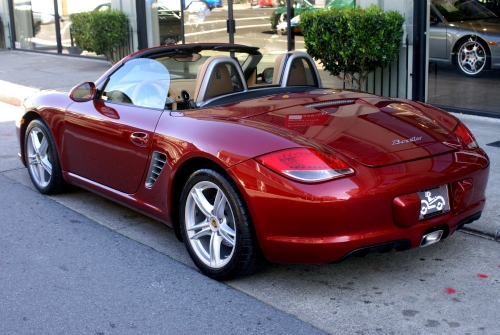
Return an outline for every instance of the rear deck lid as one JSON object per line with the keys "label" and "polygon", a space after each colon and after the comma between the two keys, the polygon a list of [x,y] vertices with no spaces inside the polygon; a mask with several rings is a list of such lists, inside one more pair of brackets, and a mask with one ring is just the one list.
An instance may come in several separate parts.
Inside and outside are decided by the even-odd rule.
{"label": "rear deck lid", "polygon": [[393,164],[441,154],[453,151],[460,146],[456,138],[420,110],[407,103],[364,95],[361,100],[353,96],[342,99],[327,100],[290,106],[274,111],[252,116],[248,119],[274,124],[301,134],[306,138],[326,145],[366,166],[375,167]]}

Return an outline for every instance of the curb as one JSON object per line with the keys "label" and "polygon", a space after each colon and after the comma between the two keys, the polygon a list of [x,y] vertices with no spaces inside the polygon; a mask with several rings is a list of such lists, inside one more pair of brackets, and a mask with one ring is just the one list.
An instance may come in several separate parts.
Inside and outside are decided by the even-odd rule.
{"label": "curb", "polygon": [[9,82],[0,80],[0,101],[9,104],[20,107],[24,99],[40,91],[41,89],[28,87],[21,85],[14,84]]}
{"label": "curb", "polygon": [[498,229],[494,234],[489,232],[480,230],[473,228],[464,227],[457,231],[484,238],[495,241],[500,243],[500,232]]}

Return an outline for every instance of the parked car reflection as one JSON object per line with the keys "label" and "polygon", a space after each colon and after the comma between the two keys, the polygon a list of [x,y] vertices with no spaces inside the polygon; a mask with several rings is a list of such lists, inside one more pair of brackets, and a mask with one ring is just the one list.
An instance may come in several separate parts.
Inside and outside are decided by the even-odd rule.
{"label": "parked car reflection", "polygon": [[[290,24],[292,29],[293,34],[300,35],[302,34],[302,29],[299,24],[300,19],[300,15],[297,15],[290,20]],[[286,35],[287,31],[287,23],[288,22],[284,21],[278,24],[276,29],[279,34]]]}
{"label": "parked car reflection", "polygon": [[482,4],[476,1],[460,0],[432,0],[431,7],[430,21],[429,54],[430,61],[449,64],[457,65],[461,72],[467,75],[474,76],[487,69],[500,69],[500,19]]}
{"label": "parked car reflection", "polygon": [[210,26],[206,27],[204,23],[207,17],[211,16],[211,9],[207,2],[203,1],[195,0],[190,3],[185,12],[187,12],[187,24],[190,26],[192,31],[201,32],[210,30]]}
{"label": "parked car reflection", "polygon": [[274,5],[272,0],[250,0],[248,1],[250,5],[250,6],[255,7],[253,6],[264,7],[273,7]]}
{"label": "parked car reflection", "polygon": [[[168,7],[163,4],[157,3],[155,6],[158,15],[158,19],[160,36],[160,42],[162,45],[167,44],[173,44],[181,41],[181,18],[180,9],[172,9]],[[101,4],[94,9],[94,11],[100,11],[111,10],[111,2]]]}
{"label": "parked car reflection", "polygon": [[[293,6],[293,12],[295,16],[299,15],[303,12],[311,10],[316,10],[324,8],[332,8],[330,7],[339,8],[354,7],[355,3],[354,0],[334,0],[326,1],[326,6],[314,4],[315,2],[311,0],[314,3],[312,3],[307,0],[295,0]],[[284,22],[286,25],[287,11],[286,7],[281,7],[274,10],[271,15],[270,19],[271,25],[271,29],[278,29],[278,25],[282,24]],[[280,31],[283,32],[283,30]]]}

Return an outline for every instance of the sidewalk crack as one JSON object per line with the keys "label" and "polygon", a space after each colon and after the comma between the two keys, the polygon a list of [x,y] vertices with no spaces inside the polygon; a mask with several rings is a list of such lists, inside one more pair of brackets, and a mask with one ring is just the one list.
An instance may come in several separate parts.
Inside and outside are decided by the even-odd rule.
{"label": "sidewalk crack", "polygon": [[25,167],[21,167],[19,168],[15,168],[7,170],[4,170],[0,171],[1,175],[2,174],[14,171],[23,170],[27,168]]}

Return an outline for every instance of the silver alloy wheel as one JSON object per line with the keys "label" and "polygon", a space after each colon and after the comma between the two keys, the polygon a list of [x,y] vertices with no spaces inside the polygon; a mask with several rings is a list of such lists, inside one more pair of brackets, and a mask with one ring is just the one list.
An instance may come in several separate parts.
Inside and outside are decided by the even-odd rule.
{"label": "silver alloy wheel", "polygon": [[45,188],[50,183],[52,176],[52,164],[49,159],[49,143],[46,137],[40,128],[34,127],[29,130],[26,151],[27,149],[28,166],[32,176],[38,187]]}
{"label": "silver alloy wheel", "polygon": [[207,181],[201,181],[194,185],[190,191],[186,201],[185,214],[185,227],[189,242],[198,259],[206,265],[215,269],[221,268],[230,262],[235,251],[236,237],[236,225],[233,210],[230,205],[224,192],[214,183]]}
{"label": "silver alloy wheel", "polygon": [[466,74],[471,75],[475,75],[481,72],[484,68],[486,64],[486,50],[480,42],[476,41],[469,40],[461,45],[458,54],[458,63],[461,70]]}

